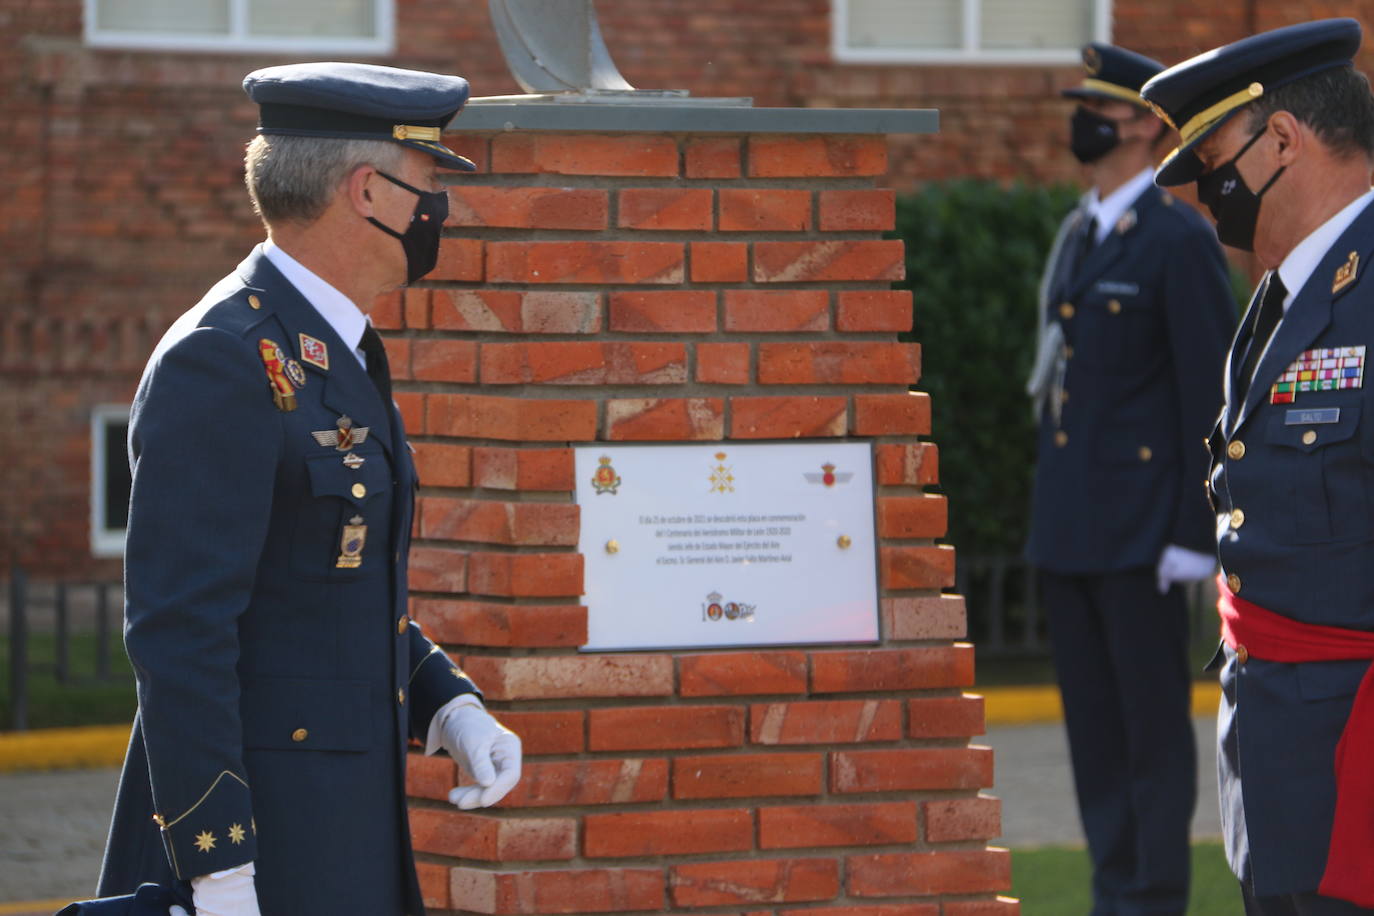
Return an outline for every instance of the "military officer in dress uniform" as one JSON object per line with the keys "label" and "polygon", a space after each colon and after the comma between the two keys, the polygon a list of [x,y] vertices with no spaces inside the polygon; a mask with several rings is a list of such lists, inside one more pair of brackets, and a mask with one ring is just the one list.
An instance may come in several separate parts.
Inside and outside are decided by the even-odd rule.
{"label": "military officer in dress uniform", "polygon": [[515,784],[520,772],[520,741],[485,711],[476,685],[408,619],[406,561],[417,474],[392,395],[384,350],[365,313],[379,294],[420,278],[435,265],[448,200],[437,170],[474,168],[441,144],[441,130],[463,106],[470,90],[462,78],[358,64],[320,63],[267,68],[247,76],[244,89],[260,106],[260,131],[247,150],[246,184],[269,238],[172,326],[147,363],[132,409],[130,442],[133,482],[126,554],[126,646],[137,675],[139,707],[119,789],[100,886],[102,895],[130,893],[142,882],[187,883],[200,916],[399,915],[424,913],[410,846],[404,782],[409,737],[452,754],[477,780],[449,797],[464,809],[494,803]]}
{"label": "military officer in dress uniform", "polygon": [[1080,811],[1093,864],[1094,916],[1184,913],[1188,892],[1190,820],[1194,805],[1196,756],[1190,719],[1186,600],[1180,582],[1212,575],[1211,523],[1202,487],[1206,452],[1199,446],[1221,402],[1221,367],[1235,321],[1225,262],[1213,230],[1197,211],[1151,184],[1154,150],[1167,130],[1138,95],[1141,84],[1164,68],[1158,62],[1113,45],[1091,44],[1084,49],[1085,79],[1063,94],[1079,102],[1071,120],[1071,151],[1085,165],[1093,186],[1062,224],[1042,281],[1040,346],[1028,389],[1038,409],[1039,435],[1028,558],[1039,571],[1041,599],[1047,610]]}
{"label": "military officer in dress uniform", "polygon": [[1191,59],[1151,79],[1141,94],[1180,130],[1182,144],[1160,165],[1155,182],[1166,187],[1194,181],[1224,244],[1250,251],[1266,270],[1229,352],[1224,409],[1211,436],[1210,490],[1215,507],[1223,628],[1218,767],[1227,857],[1241,884],[1247,914],[1319,916],[1374,912],[1374,723],[1362,683],[1374,654],[1374,402],[1364,381],[1366,359],[1374,342],[1374,285],[1367,268],[1374,256],[1374,196],[1369,189],[1374,150],[1374,104],[1367,79],[1351,66],[1362,39],[1357,21],[1342,19],[1307,23],[1257,35]]}

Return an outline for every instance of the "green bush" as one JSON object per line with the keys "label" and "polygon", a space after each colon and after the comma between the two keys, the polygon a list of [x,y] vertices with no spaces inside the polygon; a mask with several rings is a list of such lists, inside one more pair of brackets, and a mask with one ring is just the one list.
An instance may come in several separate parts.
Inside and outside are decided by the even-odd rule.
{"label": "green bush", "polygon": [[1080,191],[1068,186],[1034,187],[967,180],[932,185],[898,199],[896,235],[906,242],[906,280],[899,285],[913,290],[915,322],[910,338],[922,342],[923,377],[919,387],[933,396],[933,438],[939,444],[942,485],[950,500],[949,540],[966,556],[1019,554],[1026,538],[1035,450],[1035,427],[1024,385],[1035,352],[1037,286],[1057,225],[1073,205]]}

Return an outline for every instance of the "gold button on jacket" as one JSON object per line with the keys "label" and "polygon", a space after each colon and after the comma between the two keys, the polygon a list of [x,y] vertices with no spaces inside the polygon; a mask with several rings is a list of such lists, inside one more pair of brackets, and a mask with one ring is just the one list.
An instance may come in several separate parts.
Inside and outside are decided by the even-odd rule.
{"label": "gold button on jacket", "polygon": [[1238,529],[1245,523],[1245,512],[1238,508],[1231,511],[1230,522],[1231,529]]}
{"label": "gold button on jacket", "polygon": [[1245,456],[1246,450],[1244,442],[1240,440],[1234,440],[1227,446],[1227,456],[1234,460],[1240,460]]}
{"label": "gold button on jacket", "polygon": [[1226,580],[1228,588],[1230,589],[1232,593],[1239,593],[1242,584],[1239,576],[1233,573],[1227,576]]}
{"label": "gold button on jacket", "polygon": [[1075,312],[1075,308],[1073,304],[1066,302],[1059,305],[1059,313],[1061,317],[1066,320],[1073,318]]}
{"label": "gold button on jacket", "polygon": [[303,728],[298,728],[292,732],[291,738],[295,742],[301,742],[305,741],[309,734],[307,729]]}

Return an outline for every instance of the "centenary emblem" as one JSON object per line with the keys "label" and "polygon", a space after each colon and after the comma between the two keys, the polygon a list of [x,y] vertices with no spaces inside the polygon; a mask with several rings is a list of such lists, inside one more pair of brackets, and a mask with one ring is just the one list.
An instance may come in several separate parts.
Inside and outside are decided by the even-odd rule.
{"label": "centenary emblem", "polygon": [[616,495],[622,480],[611,464],[612,459],[608,456],[600,456],[599,461],[599,466],[595,471],[591,479],[591,483],[597,495],[608,493]]}

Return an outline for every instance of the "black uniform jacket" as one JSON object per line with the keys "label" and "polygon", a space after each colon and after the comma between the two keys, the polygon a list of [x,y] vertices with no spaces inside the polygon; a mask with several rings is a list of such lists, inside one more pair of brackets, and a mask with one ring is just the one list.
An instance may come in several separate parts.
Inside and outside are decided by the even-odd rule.
{"label": "black uniform jacket", "polygon": [[[404,786],[407,738],[424,735],[438,707],[475,687],[406,615],[406,564],[417,477],[398,411],[383,400],[354,354],[258,249],[171,327],[147,365],[132,408],[130,442],[133,483],[126,552],[126,646],[137,675],[139,706],[118,795],[99,892],[128,893],[141,883],[183,880],[255,860],[259,898],[264,915],[423,913],[410,849]],[[290,386],[296,409],[284,411],[275,404],[267,370],[275,349]],[[351,435],[338,442],[342,417],[351,421]]]}

